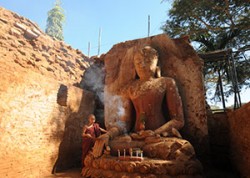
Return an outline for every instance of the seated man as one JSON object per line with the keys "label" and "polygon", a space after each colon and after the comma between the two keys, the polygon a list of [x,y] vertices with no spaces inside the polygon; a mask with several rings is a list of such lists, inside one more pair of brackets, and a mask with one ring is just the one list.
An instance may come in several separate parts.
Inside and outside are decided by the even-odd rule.
{"label": "seated man", "polygon": [[99,124],[95,123],[95,115],[91,114],[88,117],[88,121],[87,125],[84,125],[82,135],[82,167],[84,167],[84,160],[86,156],[91,149],[94,145],[95,140],[102,134],[100,133],[106,133],[107,131],[99,126]]}

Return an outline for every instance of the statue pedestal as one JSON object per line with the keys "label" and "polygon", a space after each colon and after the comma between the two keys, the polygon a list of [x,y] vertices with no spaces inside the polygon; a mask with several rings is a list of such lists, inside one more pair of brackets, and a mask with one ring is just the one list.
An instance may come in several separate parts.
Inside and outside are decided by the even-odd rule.
{"label": "statue pedestal", "polygon": [[[119,178],[125,176],[129,178],[133,178],[137,176],[143,177],[158,178],[190,177],[191,178],[202,177],[202,166],[200,162],[196,159],[194,151],[192,145],[187,141],[182,139],[176,138],[162,138],[160,142],[152,143],[145,143],[145,141],[141,141],[127,140],[127,142],[123,141],[121,144],[118,139],[111,141],[111,155],[105,154],[98,158],[94,158],[91,152],[89,153],[84,162],[85,166],[82,170],[82,175],[85,177],[98,177],[107,178],[112,177]],[[119,157],[115,155],[117,155],[117,150],[125,150],[128,154],[129,145],[141,145],[141,149],[146,157],[136,156],[132,156],[124,155],[122,151]]]}
{"label": "statue pedestal", "polygon": [[118,157],[118,160],[123,161],[132,161],[130,162],[137,161],[142,161],[145,159],[142,157],[135,157],[125,156],[122,156]]}
{"label": "statue pedestal", "polygon": [[85,166],[82,170],[82,176],[87,177],[91,177],[114,178],[112,177],[119,178],[125,176],[129,178],[133,178],[139,176],[143,177],[158,178],[167,178],[180,177],[182,176],[186,178],[188,177],[193,178],[201,178],[202,168],[201,163],[197,160],[192,160],[184,162],[178,161],[161,160],[157,159],[145,158],[141,160],[137,161],[125,160],[121,160],[117,157],[112,156],[108,155],[103,155],[102,157],[95,159],[90,153],[85,160]]}

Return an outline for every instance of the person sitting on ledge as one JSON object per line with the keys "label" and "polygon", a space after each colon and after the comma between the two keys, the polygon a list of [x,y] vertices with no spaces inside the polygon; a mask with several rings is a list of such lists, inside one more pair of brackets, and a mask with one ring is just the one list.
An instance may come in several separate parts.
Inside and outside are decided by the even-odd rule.
{"label": "person sitting on ledge", "polygon": [[82,167],[84,167],[84,160],[89,151],[94,145],[96,138],[100,136],[102,132],[103,133],[104,133],[108,132],[104,129],[100,127],[98,123],[95,123],[95,116],[92,114],[91,113],[88,117],[88,124],[86,125],[84,125],[82,135]]}

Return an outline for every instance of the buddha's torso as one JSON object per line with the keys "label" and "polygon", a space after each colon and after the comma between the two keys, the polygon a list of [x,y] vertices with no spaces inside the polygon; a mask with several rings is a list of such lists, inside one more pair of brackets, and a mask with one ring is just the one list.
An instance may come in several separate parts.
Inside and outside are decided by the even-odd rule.
{"label": "buddha's torso", "polygon": [[154,130],[158,128],[166,122],[165,118],[163,116],[162,110],[162,106],[163,102],[165,105],[164,97],[166,93],[166,78],[160,78],[154,79],[147,81],[137,81],[132,84],[130,90],[129,94],[135,108],[136,112],[136,116],[135,131],[138,131],[140,123],[142,117],[145,118],[145,129],[147,129]]}

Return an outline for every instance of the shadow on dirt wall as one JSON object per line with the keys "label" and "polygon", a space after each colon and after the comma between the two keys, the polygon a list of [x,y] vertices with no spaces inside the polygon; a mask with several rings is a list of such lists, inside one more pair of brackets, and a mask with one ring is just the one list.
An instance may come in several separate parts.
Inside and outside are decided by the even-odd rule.
{"label": "shadow on dirt wall", "polygon": [[64,85],[61,85],[58,91],[58,104],[59,112],[58,116],[54,117],[51,122],[51,125],[56,125],[53,133],[55,134],[51,137],[58,141],[59,138],[61,142],[59,146],[59,151],[57,157],[58,158],[52,157],[51,160],[54,164],[52,171],[52,173],[61,172],[68,169],[81,167],[81,158],[82,150],[81,152],[82,142],[82,130],[83,126],[87,123],[87,116],[93,112],[93,111],[85,109],[87,104],[83,97],[78,99],[80,99],[80,104],[79,108],[77,112],[73,112],[70,107],[66,105],[68,97],[68,87]]}

